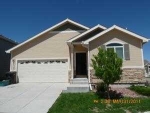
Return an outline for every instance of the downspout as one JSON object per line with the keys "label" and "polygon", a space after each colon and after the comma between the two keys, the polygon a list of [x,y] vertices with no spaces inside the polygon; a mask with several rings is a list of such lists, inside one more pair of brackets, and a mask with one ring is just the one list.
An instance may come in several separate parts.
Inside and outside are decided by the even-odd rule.
{"label": "downspout", "polygon": [[[13,64],[12,57],[12,53],[10,53],[10,57],[11,55],[10,60],[10,71],[12,71],[12,62]],[[7,54],[8,54],[8,53],[7,52]]]}
{"label": "downspout", "polygon": [[141,55],[142,59],[142,66],[144,69],[144,58],[143,54],[144,56],[143,51],[143,42],[141,40],[141,53],[142,57]]}
{"label": "downspout", "polygon": [[92,88],[90,78],[90,55],[89,46],[89,42],[88,44],[84,44],[82,41],[82,46],[88,49],[88,78],[90,90],[92,90]]}
{"label": "downspout", "polygon": [[150,65],[148,65],[148,76],[150,76],[150,68],[149,67]]}
{"label": "downspout", "polygon": [[[150,68],[149,67],[150,65],[148,63],[148,75],[150,78]],[[150,39],[148,39],[148,43],[150,40]]]}

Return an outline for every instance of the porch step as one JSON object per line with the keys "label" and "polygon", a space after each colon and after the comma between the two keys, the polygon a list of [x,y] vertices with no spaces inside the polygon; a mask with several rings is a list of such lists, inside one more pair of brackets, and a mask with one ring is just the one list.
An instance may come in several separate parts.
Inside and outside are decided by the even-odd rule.
{"label": "porch step", "polygon": [[75,78],[70,80],[70,84],[88,84],[88,79],[86,78]]}
{"label": "porch step", "polygon": [[87,78],[73,78],[75,79],[71,79],[70,82],[70,86],[67,87],[67,90],[63,90],[63,93],[80,93],[89,92],[90,91],[89,87],[88,80]]}
{"label": "porch step", "polygon": [[89,86],[88,84],[71,84],[71,85],[67,87],[67,90],[63,90],[63,93],[80,93],[89,92],[90,91]]}

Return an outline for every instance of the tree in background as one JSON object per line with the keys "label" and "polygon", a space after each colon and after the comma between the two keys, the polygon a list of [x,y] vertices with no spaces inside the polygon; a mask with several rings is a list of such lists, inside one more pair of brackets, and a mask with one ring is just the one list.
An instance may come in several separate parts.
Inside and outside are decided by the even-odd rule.
{"label": "tree in background", "polygon": [[112,50],[111,49],[107,50],[104,50],[100,48],[98,48],[98,53],[97,55],[93,55],[92,64],[92,68],[93,66],[95,73],[95,77],[96,75],[99,79],[103,80],[104,84],[106,85],[107,93],[108,98],[110,98],[109,91],[109,85],[112,84],[117,81],[121,79],[122,69],[121,70],[122,65],[122,61],[123,62],[121,58],[118,57],[116,53]]}

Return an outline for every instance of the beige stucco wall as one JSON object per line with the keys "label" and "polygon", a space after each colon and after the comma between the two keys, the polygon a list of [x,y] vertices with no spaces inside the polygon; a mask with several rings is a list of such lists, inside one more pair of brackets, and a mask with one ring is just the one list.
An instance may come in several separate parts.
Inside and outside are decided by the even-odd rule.
{"label": "beige stucco wall", "polygon": [[79,34],[79,32],[69,32],[65,33],[47,33],[29,42],[22,46],[17,49],[13,50],[11,54],[12,54],[12,58],[10,59],[17,60],[15,59],[32,58],[65,58],[63,57],[68,58],[70,57],[69,50],[70,52],[69,47],[66,42],[69,39]]}
{"label": "beige stucco wall", "polygon": [[96,39],[91,42],[90,43],[90,47],[89,45],[90,51],[90,58],[94,57],[93,56],[93,54],[97,54],[98,50],[97,49],[99,46],[104,45],[109,42],[120,42],[124,44],[129,44],[130,56],[130,60],[123,60],[123,67],[130,66],[143,66],[142,56],[143,54],[141,51],[141,40],[127,34],[117,30],[114,30],[110,31],[110,32],[103,35]]}

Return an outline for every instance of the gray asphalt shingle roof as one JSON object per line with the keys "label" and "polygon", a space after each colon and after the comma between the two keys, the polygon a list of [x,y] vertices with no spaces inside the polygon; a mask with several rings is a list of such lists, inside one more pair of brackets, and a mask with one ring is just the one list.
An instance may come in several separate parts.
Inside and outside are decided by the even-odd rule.
{"label": "gray asphalt shingle roof", "polygon": [[14,41],[11,39],[4,36],[0,34],[0,39],[2,39],[9,42],[14,44],[18,44],[18,42]]}

